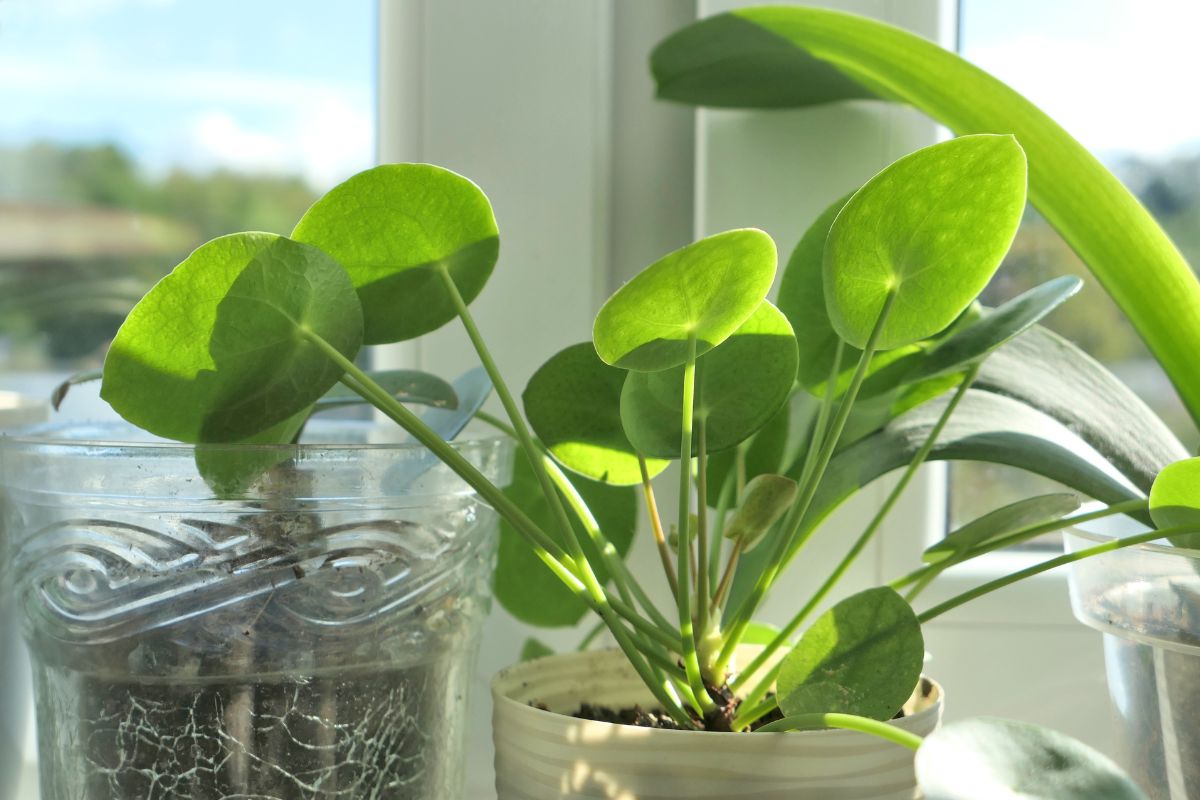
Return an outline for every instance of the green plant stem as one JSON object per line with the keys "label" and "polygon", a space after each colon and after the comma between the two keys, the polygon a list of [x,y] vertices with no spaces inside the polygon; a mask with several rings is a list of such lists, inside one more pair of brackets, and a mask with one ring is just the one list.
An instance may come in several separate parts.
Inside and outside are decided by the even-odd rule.
{"label": "green plant stem", "polygon": [[710,547],[709,564],[709,593],[713,600],[713,614],[716,614],[716,595],[720,581],[720,565],[726,520],[733,493],[734,471],[726,473],[719,496],[714,518],[714,528]]}
{"label": "green plant stem", "polygon": [[[828,427],[831,421],[837,394],[837,388],[846,344],[839,338],[835,351],[830,373],[818,412],[817,418],[814,422],[803,465],[797,484],[804,487],[810,479],[817,460],[817,456],[828,433]],[[789,524],[785,524],[784,530],[790,529],[790,520],[792,515],[789,515]],[[797,504],[792,510],[796,510]]]}
{"label": "green plant stem", "polygon": [[763,717],[769,714],[779,706],[774,696],[752,705],[750,701],[744,701],[740,704],[729,726],[735,731],[742,731]]}
{"label": "green plant stem", "polygon": [[1025,527],[1006,535],[985,543],[961,557],[950,557],[939,563],[928,564],[892,581],[888,585],[897,591],[916,582],[921,590],[933,579],[949,568],[964,562],[1040,535],[1073,527],[1082,523],[1119,514],[1128,514],[1148,509],[1148,500],[1138,499],[1115,504],[1095,511]]}
{"label": "green plant stem", "polygon": [[688,352],[683,375],[679,490],[677,562],[678,574],[677,608],[679,620],[681,652],[690,687],[698,702],[698,709],[702,716],[713,709],[714,705],[706,690],[698,659],[690,601],[691,578],[689,574],[691,566],[690,506],[694,398],[696,363],[696,339],[693,333],[688,336]]}
{"label": "green plant stem", "polygon": [[811,730],[832,728],[857,731],[869,734],[887,740],[915,751],[920,747],[923,741],[921,737],[885,722],[855,715],[835,713],[814,713],[787,717],[759,728],[755,733],[767,733],[797,730]]}
{"label": "green plant stem", "polygon": [[1108,542],[1089,548],[1060,556],[987,583],[956,596],[919,614],[917,619],[923,624],[969,601],[1029,577],[1093,556],[1179,534],[1195,532],[1199,529],[1194,526],[1181,526],[1145,533]]}
{"label": "green plant stem", "polygon": [[936,444],[939,437],[977,375],[979,368],[977,363],[969,369],[920,448],[910,461],[899,480],[890,492],[861,534],[843,558],[809,600],[787,624],[739,674],[731,684],[731,689],[738,690],[756,673],[779,648],[787,643],[807,617],[816,609],[843,577],[878,531],[882,524]]}
{"label": "green plant stem", "polygon": [[639,453],[638,457],[644,497],[656,545],[673,598],[678,602],[678,580],[672,562],[668,544],[664,532],[645,458]]}
{"label": "green plant stem", "polygon": [[695,603],[697,626],[703,637],[709,633],[709,611],[710,595],[708,589],[709,557],[707,523],[707,447],[705,418],[701,415],[696,420],[698,442],[697,467],[697,493],[698,497],[696,550],[698,554],[696,577],[697,598]]}
{"label": "green plant stem", "polygon": [[783,528],[783,535],[777,537],[774,550],[751,592],[736,611],[716,666],[718,672],[724,671],[760,603],[785,565],[785,556],[798,549],[812,529],[807,529],[803,538],[798,536],[804,520],[847,421],[852,407],[865,378],[880,335],[889,316],[896,294],[894,289],[889,291],[829,430],[822,443],[811,472],[801,487],[796,503],[789,513],[790,527]]}
{"label": "green plant stem", "polygon": [[[513,525],[516,530],[526,536],[539,558],[570,588],[600,614],[633,667],[667,712],[678,724],[691,728],[696,727],[689,715],[679,706],[656,678],[604,591],[584,561],[582,577],[560,560],[566,556],[555,543],[492,483],[460,454],[350,360],[317,334],[302,327],[302,334],[345,372],[343,382],[411,434],[465,481]],[[577,591],[581,583],[584,591]]]}

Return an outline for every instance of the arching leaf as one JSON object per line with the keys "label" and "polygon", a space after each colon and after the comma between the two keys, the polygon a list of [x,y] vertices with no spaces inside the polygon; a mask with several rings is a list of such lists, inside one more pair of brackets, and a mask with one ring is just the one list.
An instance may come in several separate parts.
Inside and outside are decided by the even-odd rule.
{"label": "arching leaf", "polygon": [[[369,376],[396,399],[402,402],[453,410],[457,407],[458,400],[453,388],[449,383],[437,376],[418,370],[398,369],[369,371]],[[339,383],[319,399],[313,408],[313,413],[369,402],[348,387]]]}
{"label": "arching leaf", "polygon": [[1023,499],[994,510],[961,526],[924,551],[922,561],[928,564],[936,564],[951,560],[961,560],[973,551],[1017,531],[1043,522],[1060,519],[1077,510],[1081,504],[1079,496],[1068,493],[1054,493]]}
{"label": "arching leaf", "polygon": [[439,271],[447,270],[466,303],[472,302],[486,284],[499,255],[498,229],[487,197],[473,182],[446,169],[426,164],[386,164],[361,172],[330,190],[308,210],[293,232],[293,238],[322,248],[346,268],[361,300],[365,322],[365,343],[377,344],[406,340],[437,329],[456,316],[456,311]]}
{"label": "arching leaf", "polygon": [[935,144],[904,157],[883,170],[851,197],[832,224],[824,252],[824,286],[830,319],[839,336],[854,347],[864,347],[891,293],[895,298],[878,340],[878,349],[891,349],[929,338],[951,324],[983,290],[1005,255],[1020,223],[1025,201],[1026,167],[1023,151],[1012,136],[974,135]]}
{"label": "arching leaf", "polygon": [[696,339],[696,355],[703,354],[725,340],[754,313],[770,289],[776,269],[776,248],[768,235],[756,229],[740,229],[709,236],[672,253],[655,262],[618,290],[600,309],[592,331],[596,350],[605,363],[630,370],[661,371],[687,362],[689,336]]}
{"label": "arching leaf", "polygon": [[[620,410],[621,392],[627,373],[600,360],[592,343],[586,342],[563,349],[540,367],[530,379],[522,398],[529,424],[556,460],[569,469],[591,479],[614,485],[631,485],[642,483],[637,452],[627,437],[621,422]],[[651,478],[669,465],[668,460],[649,459],[647,466]]]}
{"label": "arching leaf", "polygon": [[120,329],[106,358],[101,396],[128,421],[160,436],[187,442],[233,442],[252,437],[310,407],[341,378],[342,372],[306,335],[317,335],[352,360],[362,343],[362,313],[346,272],[331,257],[313,247],[271,234],[245,233],[217,238],[196,250],[137,304]]}

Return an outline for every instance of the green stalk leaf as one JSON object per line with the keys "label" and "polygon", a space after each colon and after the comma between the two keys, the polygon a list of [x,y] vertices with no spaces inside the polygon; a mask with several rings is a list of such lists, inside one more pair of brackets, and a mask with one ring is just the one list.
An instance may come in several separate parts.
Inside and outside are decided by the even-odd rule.
{"label": "green stalk leaf", "polygon": [[[458,399],[452,386],[440,377],[418,370],[399,369],[391,370],[367,371],[370,377],[399,401],[451,410],[457,408]],[[318,400],[313,409],[313,413],[366,403],[365,399],[348,387],[339,383]]]}
{"label": "green stalk leaf", "polygon": [[[502,517],[500,524],[500,540],[494,580],[494,590],[497,601],[516,618],[539,627],[573,626],[588,613],[588,606],[563,584],[534,553],[527,541]],[[628,553],[637,524],[637,501],[635,491],[630,487],[609,486],[575,475],[570,478],[596,519],[602,531],[623,558]],[[554,523],[553,512],[526,458],[519,454],[514,460],[512,482],[503,492],[561,546],[564,542]],[[602,560],[578,520],[572,517],[571,523],[589,561],[602,584],[607,579]]]}
{"label": "green stalk leaf", "polygon": [[949,561],[961,561],[973,551],[1009,534],[1040,523],[1061,519],[1077,510],[1082,505],[1078,495],[1067,493],[1055,493],[1024,499],[994,510],[960,527],[923,552],[922,561],[928,564],[937,564]]}
{"label": "green stalk leaf", "polygon": [[[601,362],[592,343],[586,342],[563,349],[540,367],[531,378],[522,396],[524,408],[530,425],[555,459],[565,467],[590,479],[613,485],[641,485],[641,475],[637,451],[630,442],[621,423],[620,405],[622,387],[626,379],[626,371]],[[665,459],[647,459],[647,468],[651,477],[661,473],[670,462]]]}
{"label": "green stalk leaf", "polygon": [[1009,132],[1015,135],[1029,158],[1031,201],[1081,257],[1133,323],[1179,391],[1194,419],[1200,419],[1200,377],[1195,368],[1195,353],[1200,351],[1200,283],[1169,237],[1129,191],[1083,147],[1042,111],[1003,83],[949,51],[901,29],[863,17],[819,9],[788,6],[745,9],[699,21],[670,36],[656,47],[651,62],[660,97],[701,105],[748,108],[790,108],[871,96],[913,105],[960,134]]}
{"label": "green stalk leaf", "polygon": [[727,339],[756,311],[770,289],[776,269],[776,248],[766,233],[753,229],[740,229],[709,236],[672,253],[655,262],[618,290],[601,308],[594,323],[593,337],[598,355],[605,363],[628,370],[659,371],[683,365],[689,358],[689,336],[695,339],[695,355],[701,355]]}
{"label": "green stalk leaf", "polygon": [[889,165],[851,197],[832,224],[824,250],[824,289],[829,316],[836,333],[852,347],[864,347],[890,294],[896,297],[876,345],[881,351],[916,343],[944,330],[972,303],[998,268],[1018,228],[1025,203],[1026,166],[1023,151],[1012,136],[975,135],[961,137],[921,149]]}
{"label": "green stalk leaf", "polygon": [[890,720],[911,695],[920,678],[925,649],[920,625],[911,607],[898,593],[887,587],[876,587],[844,599],[816,620],[782,662],[777,682],[779,707],[786,716],[814,713],[847,713],[879,720]]}
{"label": "green stalk leaf", "polygon": [[410,339],[437,329],[458,315],[438,271],[445,265],[466,303],[472,302],[483,289],[499,256],[498,231],[490,203],[480,188],[466,178],[442,168],[426,164],[386,164],[361,172],[329,191],[309,209],[293,231],[292,238],[320,247],[345,267],[362,302],[365,342],[372,345]]}
{"label": "green stalk leaf", "polygon": [[[767,301],[760,301],[757,310],[722,344],[698,360],[694,414],[705,420],[708,452],[715,452],[735,446],[765,426],[788,400],[794,383],[797,363],[796,342],[786,318]],[[676,367],[657,372],[630,372],[625,379],[620,402],[621,420],[629,440],[638,451],[655,458],[678,458],[683,404],[683,367]],[[699,445],[693,434],[693,448]]]}
{"label": "green stalk leaf", "polygon": [[1007,720],[983,717],[949,724],[925,738],[917,752],[915,763],[918,782],[927,800],[978,800],[982,798],[1022,798],[1052,800],[1147,800],[1146,795],[1108,758],[1067,736],[1035,725]]}
{"label": "green stalk leaf", "polygon": [[316,248],[268,233],[242,233],[215,239],[196,250],[137,304],[118,332],[106,358],[101,395],[126,420],[156,435],[187,442],[235,442],[251,438],[304,412],[337,382],[343,372],[306,337],[317,335],[348,358],[354,358],[362,344],[362,313],[352,285],[342,266]]}

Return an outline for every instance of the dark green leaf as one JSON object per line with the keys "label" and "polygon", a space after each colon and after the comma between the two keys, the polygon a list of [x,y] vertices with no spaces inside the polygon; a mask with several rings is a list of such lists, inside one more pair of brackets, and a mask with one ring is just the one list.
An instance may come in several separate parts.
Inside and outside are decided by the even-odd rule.
{"label": "dark green leaf", "polygon": [[946,725],[926,738],[917,752],[915,763],[918,782],[927,800],[979,800],[983,798],[1014,798],[1054,800],[1147,800],[1146,795],[1108,758],[1063,734],[1030,724],[993,718],[976,718]]}
{"label": "dark green leaf", "polygon": [[926,549],[922,556],[923,562],[930,564],[941,563],[948,560],[960,560],[970,552],[1017,531],[1041,523],[1060,519],[1077,510],[1081,505],[1079,496],[1068,493],[1055,493],[1024,499],[994,510],[960,527],[935,544]]}
{"label": "dark green leaf", "polygon": [[975,135],[961,137],[921,149],[888,166],[851,197],[832,224],[824,251],[824,286],[829,317],[839,336],[854,347],[863,347],[872,333],[889,293],[896,296],[878,339],[878,349],[885,350],[919,342],[944,330],[973,302],[1000,264],[1016,232],[1025,204],[1026,165],[1023,151],[1012,136]]}
{"label": "dark green leaf", "polygon": [[520,653],[519,661],[524,662],[533,660],[554,654],[554,650],[536,638],[530,637],[525,640]]}
{"label": "dark green leaf", "polygon": [[919,680],[924,658],[924,643],[919,621],[909,604],[890,587],[878,587],[847,597],[818,618],[782,662],[778,680],[778,703],[785,716],[813,713],[848,713],[880,720],[891,719],[911,695]]}
{"label": "dark green leaf", "polygon": [[768,235],[756,229],[732,230],[705,238],[665,256],[645,269],[613,295],[599,311],[592,331],[597,353],[608,364],[630,370],[659,371],[682,365],[687,361],[689,336],[696,339],[696,355],[703,354],[728,338],[756,311],[773,283],[777,259],[775,245]]}
{"label": "dark green leaf", "polygon": [[362,342],[362,318],[358,300],[343,268],[317,248],[269,234],[247,233],[218,238],[200,247],[147,294],[131,312],[115,338],[106,358],[101,396],[128,421],[157,435],[188,442],[229,442],[247,439],[279,424],[311,406],[340,379],[343,371],[303,334],[314,333],[351,360],[356,356]]}
{"label": "dark green leaf", "polygon": [[984,362],[974,385],[978,388],[1017,399],[1059,421],[1101,454],[1142,491],[1147,492],[1160,470],[1167,465],[1188,457],[1188,452],[1154,412],[1135,394],[1104,367],[1065,339],[1039,326],[1035,326],[993,354]]}
{"label": "dark green leaf", "polygon": [[[459,401],[452,386],[440,377],[417,370],[400,369],[368,372],[369,376],[395,398],[403,402],[454,410]],[[317,401],[312,413],[368,402],[347,386],[339,383]]]}
{"label": "dark green leaf", "polygon": [[[527,623],[543,627],[574,626],[588,611],[587,606],[562,584],[533,552],[526,539],[502,519],[498,557],[494,580],[495,595],[499,603],[514,616]],[[573,474],[570,479],[595,517],[602,531],[622,557],[628,552],[637,523],[637,503],[635,491],[630,487],[614,487]],[[514,463],[512,484],[504,491],[530,518],[562,545],[558,535],[554,516],[526,459],[518,454]],[[600,557],[576,520],[572,519],[577,535],[583,542],[585,553],[602,582],[607,578]]]}
{"label": "dark green leaf", "polygon": [[[698,361],[694,413],[707,427],[707,446],[710,453],[735,446],[766,425],[789,398],[794,383],[797,359],[795,338],[785,317],[767,301],[762,301],[753,315],[725,342]],[[682,422],[683,367],[653,373],[631,372],[626,378],[621,396],[621,417],[627,436],[636,448],[647,455],[660,458],[678,457]]]}
{"label": "dark green leaf", "polygon": [[376,344],[406,340],[437,329],[456,316],[456,310],[439,271],[447,269],[466,303],[472,302],[485,286],[499,255],[498,231],[489,200],[473,182],[448,170],[426,164],[388,164],[365,170],[332,189],[309,209],[294,230],[293,238],[321,247],[346,268],[362,303],[365,325],[365,343]]}
{"label": "dark green leaf", "polygon": [[[591,479],[614,485],[641,484],[641,473],[637,452],[626,435],[620,417],[621,392],[627,373],[600,360],[590,341],[563,349],[540,367],[530,380],[523,394],[524,408],[530,425],[557,461],[572,470]],[[647,467],[650,477],[659,474],[670,462],[666,460],[648,459]]]}

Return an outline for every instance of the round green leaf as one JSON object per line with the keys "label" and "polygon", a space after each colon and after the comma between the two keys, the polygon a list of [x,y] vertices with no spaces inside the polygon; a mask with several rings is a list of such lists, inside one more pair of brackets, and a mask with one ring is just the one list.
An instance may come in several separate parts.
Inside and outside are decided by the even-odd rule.
{"label": "round green leaf", "polygon": [[[540,367],[531,378],[523,394],[523,403],[529,423],[557,461],[569,469],[591,479],[613,485],[641,484],[641,474],[637,452],[626,436],[620,417],[620,398],[626,372],[601,361],[590,341],[563,349]],[[666,468],[669,461],[650,459],[646,465],[652,478]]]}
{"label": "round green leaf", "polygon": [[[706,423],[708,452],[715,452],[735,446],[766,425],[786,402],[794,384],[797,359],[796,342],[786,318],[767,301],[761,301],[757,310],[732,336],[697,362],[694,415]],[[621,419],[629,439],[638,451],[657,458],[678,458],[682,420],[683,366],[657,372],[629,372],[621,394]]]}
{"label": "round green leaf", "polygon": [[737,330],[762,303],[773,282],[777,257],[774,243],[764,231],[742,228],[707,237],[670,254],[649,266],[614,294],[599,311],[594,324],[593,336],[597,353],[608,364],[630,370],[659,371],[682,365],[688,360],[689,337],[695,337],[697,356],[717,346]]}
{"label": "round green leaf", "polygon": [[1060,800],[1146,800],[1146,795],[1108,758],[1066,735],[1030,724],[994,718],[976,718],[947,725],[925,738],[916,754],[915,765],[918,782],[927,800],[978,800],[982,798],[996,798]]}
{"label": "round green leaf", "polygon": [[[494,575],[494,590],[497,601],[515,617],[527,623],[543,627],[560,627],[575,625],[589,610],[534,553],[527,540],[502,517],[496,568]],[[637,493],[630,487],[617,487],[591,481],[581,476],[570,476],[570,480],[579,492],[605,535],[623,558],[628,551],[637,525]],[[519,454],[514,461],[512,482],[504,491],[529,517],[561,545],[565,545],[558,531],[556,519],[526,458]],[[603,583],[607,578],[602,559],[576,519],[572,516],[571,521],[589,562]]]}
{"label": "round green leaf", "polygon": [[780,708],[785,716],[812,713],[848,713],[880,720],[891,719],[911,695],[919,680],[924,657],[924,642],[919,622],[910,605],[890,587],[877,587],[854,595],[841,601],[815,621],[783,661],[777,683]]}
{"label": "round green leaf", "polygon": [[878,349],[887,350],[926,339],[950,325],[988,283],[1006,253],[1019,225],[1025,203],[1026,169],[1025,155],[1013,136],[975,135],[961,137],[928,147],[904,157],[875,176],[850,199],[834,221],[824,252],[824,286],[830,319],[839,336],[855,347],[864,348],[891,292],[896,295],[877,342]]}
{"label": "round green leaf", "polygon": [[358,299],[344,270],[331,257],[313,247],[271,234],[245,233],[217,238],[196,250],[137,304],[119,330],[105,360],[101,396],[128,421],[159,436],[187,442],[232,442],[250,438],[306,410],[337,382],[343,371],[301,333],[314,333],[352,360],[362,345],[362,317]]}
{"label": "round green leaf", "polygon": [[465,302],[471,303],[486,284],[499,255],[499,237],[490,201],[473,182],[450,171],[428,164],[387,164],[361,172],[329,191],[308,210],[293,232],[293,238],[316,245],[337,259],[350,275],[363,306],[366,344],[379,344],[410,339],[439,328],[457,315],[439,270],[447,269]]}
{"label": "round green leaf", "polygon": [[[1191,458],[1173,463],[1162,469],[1154,481],[1149,496],[1149,505],[1151,517],[1156,527],[1163,528],[1182,526],[1200,526],[1200,458]],[[1172,537],[1171,541],[1178,546],[1200,548],[1200,534],[1190,534],[1182,536]]]}

